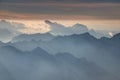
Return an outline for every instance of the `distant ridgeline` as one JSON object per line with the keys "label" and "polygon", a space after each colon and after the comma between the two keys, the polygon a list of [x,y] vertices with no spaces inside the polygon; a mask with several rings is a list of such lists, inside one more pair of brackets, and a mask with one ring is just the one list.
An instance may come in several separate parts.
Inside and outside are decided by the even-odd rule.
{"label": "distant ridgeline", "polygon": [[[47,20],[45,20],[45,24],[43,26],[39,25],[41,27],[36,27],[35,25],[35,28],[33,27],[30,28],[30,26],[28,26],[22,23],[16,22],[12,22],[4,20],[1,20],[0,23],[0,41],[6,42],[10,42],[11,40],[13,41],[28,40],[32,40],[30,39],[36,40],[43,39],[47,40],[47,41],[52,39],[56,36],[68,36],[76,34],[78,35],[81,34],[88,33],[93,36],[97,38],[98,39],[103,38],[101,37],[106,37],[110,38],[114,36],[115,34],[119,32],[120,31],[107,31],[101,30],[87,29],[89,28],[85,25],[77,23],[71,26],[65,26],[62,24],[61,24]],[[44,26],[45,25],[47,26]],[[42,29],[43,28],[45,29]],[[38,34],[35,34],[36,33]]]}
{"label": "distant ridgeline", "polygon": [[92,36],[88,33],[81,34],[77,34],[61,36],[55,36],[51,34],[47,33],[45,34],[35,34],[29,35],[23,34],[18,36],[14,38],[11,42],[5,43],[0,42],[0,80],[120,80],[120,48],[120,34],[115,35],[111,38],[101,37],[103,38],[98,39]]}

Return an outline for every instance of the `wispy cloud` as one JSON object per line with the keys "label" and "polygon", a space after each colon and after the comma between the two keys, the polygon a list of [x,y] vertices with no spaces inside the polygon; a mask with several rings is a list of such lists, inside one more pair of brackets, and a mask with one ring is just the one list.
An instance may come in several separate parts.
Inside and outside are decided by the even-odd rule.
{"label": "wispy cloud", "polygon": [[29,4],[21,3],[0,3],[0,18],[4,19],[8,18],[6,19],[120,19],[120,8],[119,10],[120,4],[118,3],[57,3],[59,2],[53,3],[44,2],[42,3],[27,3]]}

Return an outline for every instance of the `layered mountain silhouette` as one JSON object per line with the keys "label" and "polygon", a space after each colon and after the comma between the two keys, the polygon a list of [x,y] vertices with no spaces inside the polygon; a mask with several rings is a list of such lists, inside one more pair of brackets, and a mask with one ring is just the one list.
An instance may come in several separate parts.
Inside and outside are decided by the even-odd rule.
{"label": "layered mountain silhouette", "polygon": [[[22,51],[31,51],[37,48],[38,47],[40,47],[51,54],[52,55],[56,55],[58,53],[69,53],[73,55],[77,58],[85,57],[86,59],[95,63],[101,67],[109,71],[113,74],[118,75],[116,76],[120,75],[120,68],[119,70],[120,64],[120,58],[119,60],[120,54],[120,49],[119,51],[120,43],[119,45],[120,38],[120,34],[117,34],[115,35],[111,38],[101,37],[103,38],[98,39],[94,37],[88,33],[83,33],[85,34],[77,34],[62,36],[56,36],[50,40],[49,41],[39,40],[35,40],[35,39],[27,41],[27,40],[12,42],[14,43],[7,43],[12,46],[13,46]],[[41,37],[40,35],[39,37]]]}
{"label": "layered mountain silhouette", "polygon": [[15,80],[11,73],[9,71],[6,67],[5,65],[0,62],[0,80]]}
{"label": "layered mountain silhouette", "polygon": [[[55,55],[52,55],[44,50],[42,48],[38,47],[35,49],[31,51],[29,51],[23,52],[19,50],[12,46],[4,46],[0,47],[0,52],[1,50],[0,57],[0,61],[5,64],[0,64],[0,68],[5,65],[6,69],[2,69],[2,72],[0,72],[1,75],[3,71],[4,72],[4,76],[6,76],[6,79],[2,78],[2,80],[38,80],[58,80],[81,80],[79,79],[86,80],[119,80],[119,78],[113,74],[104,69],[100,67],[96,64],[93,62],[89,61],[85,58],[77,58],[72,55],[73,54],[65,53],[59,53]],[[7,79],[8,78],[10,79]]]}
{"label": "layered mountain silhouette", "polygon": [[120,39],[120,34],[115,35],[111,38],[101,37],[103,38],[98,39],[94,37],[89,33],[87,32],[88,33],[78,34],[59,36],[55,36],[51,34],[48,33],[44,34],[39,34],[25,35],[27,34],[20,35],[14,38],[12,42],[6,43],[0,42],[0,77],[1,75],[0,79],[3,80],[120,80],[120,76],[119,78],[120,72],[120,48],[119,50],[120,44],[119,45]]}
{"label": "layered mountain silhouette", "polygon": [[48,33],[44,33],[42,34],[39,33],[35,34],[22,34],[13,38],[12,41],[12,42],[25,41],[32,41],[30,40],[40,41],[38,40],[47,41],[51,40],[56,36],[51,35],[53,34]]}
{"label": "layered mountain silhouette", "polygon": [[[54,22],[50,20],[45,20],[44,22],[46,23],[43,25],[47,26],[40,29],[41,28],[36,26],[38,25],[35,25],[36,29],[31,27],[31,28],[30,30],[29,25],[26,25],[22,23],[18,22],[12,22],[8,20],[0,20],[0,41],[4,42],[7,43],[5,42],[10,42],[11,40],[14,41],[18,41],[27,40],[27,42],[30,38],[30,40],[34,38],[35,40],[39,40],[39,37],[40,35],[44,37],[40,38],[41,41],[41,39],[44,40],[48,40],[52,39],[55,35],[58,36],[66,36],[76,34],[82,34],[87,32],[91,34],[93,36],[99,39],[102,37],[107,37],[111,38],[114,35],[120,31],[109,31],[101,30],[89,29],[86,25],[78,23],[76,23],[70,26],[66,26],[62,24],[55,22]],[[46,32],[45,34],[41,34],[44,32]],[[36,32],[38,34],[33,34]],[[38,29],[37,31],[35,30]]]}
{"label": "layered mountain silhouette", "polygon": [[[17,47],[15,48],[20,48],[22,50],[23,48],[23,51],[30,50],[31,50],[37,47],[41,47],[43,48],[45,47],[46,49],[50,48],[48,49],[52,48],[51,49],[53,48],[54,50],[52,51],[53,50],[49,50],[53,53],[57,53],[57,52],[57,50],[55,50],[57,47],[60,51],[59,50],[58,52],[62,51],[64,52],[68,52],[72,49],[70,48],[74,48],[76,49],[81,47],[87,49],[88,49],[87,47],[93,48],[96,47],[100,47],[98,48],[104,47],[109,48],[113,46],[119,46],[119,44],[117,44],[119,41],[119,34],[116,35],[111,38],[102,37],[101,39],[97,39],[88,33],[80,34],[76,34],[65,36],[54,36],[48,33],[46,34],[41,34],[25,35],[21,35],[19,36],[14,38],[12,42],[14,43],[9,43],[12,45]],[[67,50],[68,49],[68,51],[63,51],[65,50],[65,49],[64,48],[68,48],[66,50]],[[64,50],[61,50],[61,49],[62,47]],[[73,50],[73,52],[75,51],[77,50]],[[27,48],[29,49],[26,49]]]}

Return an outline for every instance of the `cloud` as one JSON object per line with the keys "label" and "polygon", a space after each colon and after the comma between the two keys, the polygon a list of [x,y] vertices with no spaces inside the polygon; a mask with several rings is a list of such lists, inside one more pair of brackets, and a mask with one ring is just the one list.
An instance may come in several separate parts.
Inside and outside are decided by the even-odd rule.
{"label": "cloud", "polygon": [[11,37],[12,35],[13,37],[13,33],[9,31],[6,29],[0,29],[0,41],[6,41],[10,39]]}
{"label": "cloud", "polygon": [[120,19],[120,9],[119,11],[120,4],[118,3],[61,3],[57,2],[53,3],[45,2],[41,2],[43,3],[27,3],[29,4],[23,3],[0,3],[0,18],[3,19],[76,19],[74,20],[79,19]]}
{"label": "cloud", "polygon": [[49,31],[49,28],[45,25],[43,25],[43,26],[39,24],[33,25],[32,26],[24,24],[25,23],[17,22],[13,22],[5,20],[0,20],[0,41],[7,42],[9,42],[12,38],[21,34],[30,34],[41,33],[45,33]]}
{"label": "cloud", "polygon": [[24,24],[18,23],[13,22],[13,23],[5,20],[1,20],[0,23],[0,41],[8,42],[9,41],[15,36],[21,34],[20,30],[25,28]]}
{"label": "cloud", "polygon": [[82,34],[88,32],[92,35],[97,38],[100,38],[104,36],[107,37],[111,37],[109,36],[112,35],[107,32],[100,32],[92,31],[87,28],[88,27],[82,24],[79,24],[77,23],[71,26],[65,26],[61,24],[54,22],[52,22],[48,20],[45,21],[46,24],[40,24],[30,25],[32,26],[23,23],[17,22],[13,22],[5,20],[1,20],[0,23],[0,41],[7,42],[9,42],[12,38],[21,34],[33,34],[40,33],[44,33],[48,32],[55,35],[63,35],[61,36],[67,35],[78,34]]}
{"label": "cloud", "polygon": [[72,26],[67,27],[61,24],[55,23],[57,22],[52,22],[48,20],[46,20],[45,23],[49,25],[51,30],[49,32],[55,35],[67,35],[76,34],[80,34],[88,32],[88,29],[85,25],[79,24],[78,23]]}
{"label": "cloud", "polygon": [[93,29],[88,29],[87,26],[86,26],[82,24],[77,23],[71,26],[65,26],[61,24],[54,22],[52,22],[48,20],[46,20],[45,23],[49,25],[50,29],[49,33],[50,33],[54,35],[61,35],[62,36],[67,35],[78,34],[82,34],[87,32],[88,33],[96,38],[100,39],[102,37],[109,37],[107,38],[113,37],[111,36],[112,32],[111,33],[108,31],[97,31]]}

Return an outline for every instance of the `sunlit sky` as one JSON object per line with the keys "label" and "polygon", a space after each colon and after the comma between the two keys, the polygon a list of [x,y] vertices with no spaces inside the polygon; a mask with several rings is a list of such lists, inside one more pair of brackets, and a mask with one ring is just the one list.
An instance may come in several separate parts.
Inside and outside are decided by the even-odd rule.
{"label": "sunlit sky", "polygon": [[0,19],[5,19],[10,21],[24,23],[27,27],[34,28],[38,29],[37,28],[42,26],[44,28],[48,26],[44,22],[45,19],[55,22],[68,26],[78,23],[86,25],[87,27],[91,29],[92,28],[98,30],[115,30],[120,31],[120,0],[0,0]]}
{"label": "sunlit sky", "polygon": [[[66,25],[64,26],[69,27],[77,23],[86,25],[89,29],[102,30],[118,31],[120,31],[120,20],[51,20],[49,21],[60,23],[58,24]],[[44,21],[46,20],[10,20],[8,21],[15,22],[22,23],[29,27],[36,28],[36,29],[40,27],[45,27],[45,30],[48,25],[46,24],[45,23]]]}

